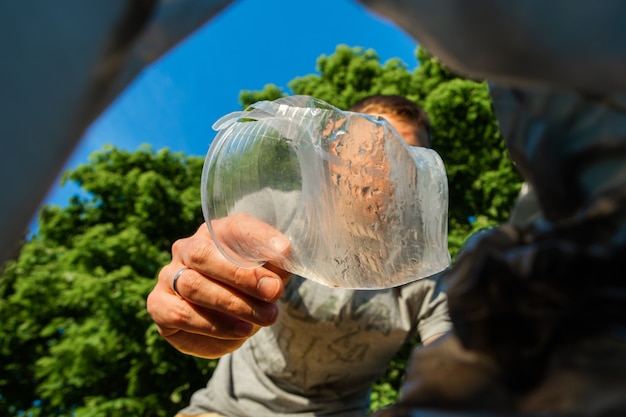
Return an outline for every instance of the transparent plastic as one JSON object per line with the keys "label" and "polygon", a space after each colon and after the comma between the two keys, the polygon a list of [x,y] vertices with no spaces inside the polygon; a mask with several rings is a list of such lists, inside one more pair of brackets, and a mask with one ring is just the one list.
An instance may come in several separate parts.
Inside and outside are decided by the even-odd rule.
{"label": "transparent plastic", "polygon": [[[382,118],[340,110],[320,100],[305,96],[292,96],[272,101],[261,101],[242,112],[231,113],[218,120],[213,127],[218,132],[206,156],[203,170],[201,195],[204,216],[213,239],[224,256],[236,265],[246,268],[259,267],[271,257],[273,263],[290,272],[332,287],[363,289],[377,289],[397,286],[432,275],[446,268],[450,262],[447,240],[448,185],[444,165],[438,154],[433,150],[408,146],[391,125]],[[292,245],[284,255],[272,250],[272,239],[245,238],[254,233],[216,234],[210,222],[227,217],[236,221],[263,222],[285,235]]]}

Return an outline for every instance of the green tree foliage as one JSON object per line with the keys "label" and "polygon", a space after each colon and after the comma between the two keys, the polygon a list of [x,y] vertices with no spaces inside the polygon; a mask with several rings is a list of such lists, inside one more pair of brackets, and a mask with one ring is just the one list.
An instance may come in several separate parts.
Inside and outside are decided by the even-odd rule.
{"label": "green tree foliage", "polygon": [[[317,62],[317,69],[320,74],[311,74],[296,78],[289,82],[289,87],[293,94],[302,95],[308,95],[328,102],[341,109],[347,109],[359,99],[372,94],[401,94],[413,99],[417,97],[410,89],[412,76],[403,62],[395,58],[388,61],[382,65],[378,56],[375,51],[357,47],[352,48],[340,44],[336,49],[335,53],[329,56],[321,55]],[[242,91],[239,98],[244,108],[255,102],[262,100],[271,100],[287,95],[283,89],[269,83],[262,91]]]}
{"label": "green tree foliage", "polygon": [[[90,162],[64,174],[63,180],[77,183],[85,193],[72,198],[67,207],[46,206],[40,213],[38,232],[23,245],[20,255],[5,265],[0,282],[0,415],[103,417],[170,416],[187,401],[192,392],[206,384],[216,362],[191,358],[174,350],[158,334],[145,310],[145,300],[161,267],[169,261],[171,244],[178,238],[193,233],[202,220],[199,192],[203,159],[147,148],[132,153],[109,147],[92,155]],[[487,86],[483,82],[468,80],[453,73],[421,47],[416,51],[420,64],[414,71],[395,58],[382,64],[375,51],[341,46],[330,56],[321,55],[317,63],[317,73],[298,77],[289,83],[289,92],[270,83],[261,91],[243,91],[239,97],[244,108],[258,100],[272,100],[287,94],[312,95],[345,110],[362,97],[376,93],[404,95],[426,108],[433,126],[434,146],[446,164],[450,186],[450,250],[454,256],[469,235],[480,228],[492,226],[506,219],[521,184],[504,148],[491,107]],[[372,393],[372,410],[395,401],[410,350],[410,344],[396,356]],[[283,157],[285,150],[277,147],[262,160],[250,161],[259,166],[268,166]],[[282,168],[290,172],[294,169],[286,165]]]}
{"label": "green tree foliage", "polygon": [[455,254],[463,244],[468,235],[480,228],[496,225],[507,219],[520,187],[520,179],[506,150],[493,114],[489,93],[486,84],[455,78],[441,83],[426,96],[423,106],[429,116],[434,132],[433,146],[441,156],[446,167],[449,185],[449,242],[451,251]]}
{"label": "green tree foliage", "polygon": [[11,416],[25,410],[25,415],[94,417],[115,416],[171,416],[189,397],[192,390],[204,383],[211,373],[213,362],[194,359],[177,352],[159,336],[146,312],[145,301],[160,268],[169,261],[171,243],[177,238],[193,233],[201,221],[199,195],[202,159],[175,154],[165,150],[155,153],[148,148],[132,153],[109,147],[93,155],[89,163],[65,174],[64,181],[74,181],[86,191],[85,196],[73,198],[68,207],[44,207],[39,218],[39,231],[23,248],[18,258],[5,266],[0,283],[0,389],[0,415]]}

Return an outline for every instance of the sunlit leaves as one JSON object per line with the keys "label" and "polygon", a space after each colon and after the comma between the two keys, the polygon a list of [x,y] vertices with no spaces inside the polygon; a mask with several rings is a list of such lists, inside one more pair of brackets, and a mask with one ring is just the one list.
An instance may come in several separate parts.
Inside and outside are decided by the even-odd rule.
{"label": "sunlit leaves", "polygon": [[[490,224],[501,223],[507,219],[520,186],[520,179],[508,155],[494,116],[490,97],[486,84],[457,78],[441,82],[427,97],[424,107],[428,114],[434,131],[433,147],[440,153],[445,164],[449,182],[450,195],[449,214],[451,221],[450,233],[465,235],[473,230],[472,220],[479,216],[485,216]],[[459,250],[455,240],[451,245],[451,249]]]}
{"label": "sunlit leaves", "polygon": [[[0,324],[0,415],[16,415],[21,410],[33,415],[60,416],[170,416],[191,393],[205,382],[211,370],[210,361],[200,361],[177,352],[155,333],[154,326],[145,309],[145,299],[160,268],[170,260],[170,245],[176,238],[193,233],[202,220],[199,199],[201,159],[172,153],[166,150],[155,152],[146,147],[134,153],[108,147],[92,155],[90,162],[64,174],[65,180],[78,183],[85,192],[73,198],[68,207],[45,207],[41,214],[39,232],[23,248],[18,258],[7,265],[0,281],[0,314],[4,319]],[[174,404],[169,398],[179,398]]]}

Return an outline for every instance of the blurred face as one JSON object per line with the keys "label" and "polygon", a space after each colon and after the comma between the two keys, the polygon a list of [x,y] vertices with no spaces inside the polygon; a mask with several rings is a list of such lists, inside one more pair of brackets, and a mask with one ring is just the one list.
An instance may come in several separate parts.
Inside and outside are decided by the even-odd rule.
{"label": "blurred face", "polygon": [[365,224],[371,226],[374,230],[352,230],[353,234],[374,236],[379,223],[385,221],[385,212],[390,200],[393,196],[393,183],[389,180],[390,170],[390,165],[385,151],[384,128],[363,117],[351,117],[340,126],[345,129],[345,133],[339,136],[331,145],[329,151],[340,159],[341,163],[331,164],[332,181],[339,202],[337,214],[343,218],[348,224],[357,226]]}
{"label": "blurred face", "polygon": [[[354,116],[330,126],[328,130],[343,131],[330,146],[330,153],[339,157],[341,163],[331,164],[332,182],[339,201],[337,214],[349,225],[354,226],[352,234],[376,238],[376,229],[383,223],[393,221],[387,218],[388,208],[395,204],[394,183],[390,180],[391,162],[385,149],[384,128],[364,117]],[[406,121],[400,116],[390,113],[371,111],[366,113],[386,119],[409,146],[429,147],[428,132],[424,127]],[[368,225],[373,230],[362,230],[364,225]]]}

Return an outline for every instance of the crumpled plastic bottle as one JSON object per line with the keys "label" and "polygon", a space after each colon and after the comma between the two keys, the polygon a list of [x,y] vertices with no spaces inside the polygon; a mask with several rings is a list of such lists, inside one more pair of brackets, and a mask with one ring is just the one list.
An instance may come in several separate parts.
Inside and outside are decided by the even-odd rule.
{"label": "crumpled plastic bottle", "polygon": [[[430,276],[445,269],[450,263],[447,240],[448,183],[443,162],[435,150],[409,146],[388,122],[380,117],[340,110],[318,99],[306,96],[291,96],[272,101],[256,102],[245,111],[231,113],[219,119],[212,127],[218,132],[207,153],[203,169],[201,195],[204,216],[213,239],[224,256],[236,265],[246,268],[258,267],[268,261],[267,254],[273,253],[273,263],[290,272],[332,287],[363,289],[389,288]],[[270,225],[290,239],[291,249],[285,254],[274,253],[270,241],[247,239],[240,234],[228,238],[215,234],[210,222],[227,216],[241,216]]]}

